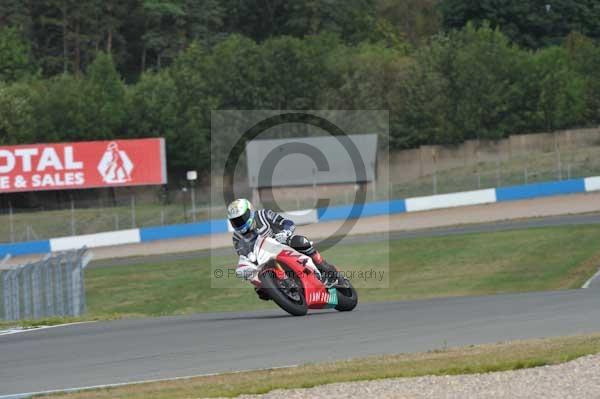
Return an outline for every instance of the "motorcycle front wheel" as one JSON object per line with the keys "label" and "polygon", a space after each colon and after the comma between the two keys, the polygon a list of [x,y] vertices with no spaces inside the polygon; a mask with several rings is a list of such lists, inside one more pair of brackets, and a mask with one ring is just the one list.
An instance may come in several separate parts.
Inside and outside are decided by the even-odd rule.
{"label": "motorcycle front wheel", "polygon": [[296,274],[285,268],[286,274],[284,279],[278,279],[276,273],[271,269],[264,271],[261,275],[261,284],[264,290],[277,305],[290,314],[294,316],[303,316],[307,314],[308,308],[305,300],[303,287],[300,280]]}

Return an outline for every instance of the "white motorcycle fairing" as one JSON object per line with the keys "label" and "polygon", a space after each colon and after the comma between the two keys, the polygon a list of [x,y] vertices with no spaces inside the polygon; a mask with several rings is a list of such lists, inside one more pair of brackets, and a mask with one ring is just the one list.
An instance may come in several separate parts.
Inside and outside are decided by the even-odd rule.
{"label": "white motorcycle fairing", "polygon": [[279,254],[284,250],[291,251],[300,256],[299,259],[306,260],[305,265],[308,267],[320,278],[321,274],[319,270],[314,263],[312,259],[308,256],[300,253],[291,247],[281,243],[270,237],[258,237],[255,243],[253,251],[254,256],[258,265],[258,270],[259,270],[272,259],[276,259]]}

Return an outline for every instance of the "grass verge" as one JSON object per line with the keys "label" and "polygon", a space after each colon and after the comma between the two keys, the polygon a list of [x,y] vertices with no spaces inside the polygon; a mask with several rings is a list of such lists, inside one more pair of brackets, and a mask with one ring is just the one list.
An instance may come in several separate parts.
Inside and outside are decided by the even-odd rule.
{"label": "grass verge", "polygon": [[[383,288],[367,288],[363,281],[352,281],[358,289],[361,302],[374,301],[408,300],[438,297],[483,295],[501,293],[552,290],[578,288],[596,271],[600,261],[600,226],[566,226],[490,233],[421,238],[374,243],[336,246],[325,253],[326,258],[345,270],[356,270],[378,268],[387,272]],[[211,259],[207,258],[111,267],[93,268],[86,271],[86,286],[89,317],[103,318],[168,315],[210,311],[238,311],[271,308],[276,307],[270,302],[259,301],[251,287],[233,277],[223,285],[230,288],[213,288],[211,280]],[[213,258],[213,263],[235,265],[236,257]]]}
{"label": "grass verge", "polygon": [[[386,279],[382,288],[367,288],[363,281],[352,281],[358,289],[361,302],[408,300],[438,297],[486,295],[490,294],[579,288],[600,266],[600,225],[554,227],[489,233],[421,238],[364,244],[340,245],[326,251],[325,257],[345,270],[358,270],[376,267],[386,272]],[[208,257],[160,262],[155,261],[123,266],[91,268],[86,271],[86,285],[88,312],[87,317],[72,319],[56,318],[48,320],[23,322],[23,326],[48,325],[76,321],[184,314],[201,312],[240,311],[275,308],[273,303],[258,300],[250,285],[233,278],[222,285],[226,288],[213,288],[215,281],[211,281],[211,268],[216,263],[234,265],[237,259],[232,256],[213,258]],[[16,324],[0,322],[0,328]]]}
{"label": "grass verge", "polygon": [[130,399],[144,398],[149,399],[170,399],[208,397],[233,397],[243,394],[261,394],[277,389],[306,388],[329,383],[429,375],[447,375],[468,374],[512,370],[562,363],[585,355],[600,353],[600,334],[582,336],[531,340],[439,350],[423,353],[373,357],[328,363],[310,364],[299,367],[216,375],[179,380],[131,385],[108,389],[85,391],[69,394],[52,395],[53,398],[83,399],[117,398]]}

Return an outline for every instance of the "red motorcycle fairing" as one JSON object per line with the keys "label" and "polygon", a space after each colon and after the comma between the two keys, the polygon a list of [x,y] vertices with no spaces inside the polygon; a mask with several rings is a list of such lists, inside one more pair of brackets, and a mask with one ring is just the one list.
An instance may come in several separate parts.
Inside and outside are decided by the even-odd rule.
{"label": "red motorcycle fairing", "polygon": [[[334,307],[338,304],[337,297],[337,292],[335,288],[327,289],[311,268],[305,265],[311,261],[309,257],[293,250],[283,250],[277,255],[276,260],[291,269],[298,277],[303,287],[305,299],[309,309],[320,309],[328,307]],[[285,272],[278,264],[275,270],[277,278],[281,279],[285,278]]]}

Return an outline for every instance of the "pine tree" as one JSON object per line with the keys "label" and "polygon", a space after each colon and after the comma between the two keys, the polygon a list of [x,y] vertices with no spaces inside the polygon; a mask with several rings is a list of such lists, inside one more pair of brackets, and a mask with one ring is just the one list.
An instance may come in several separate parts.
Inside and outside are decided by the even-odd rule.
{"label": "pine tree", "polygon": [[114,137],[118,133],[125,116],[125,88],[120,76],[115,67],[112,57],[108,54],[100,52],[88,69],[84,80],[83,87],[85,102],[85,120],[89,130],[94,132],[95,137],[99,137],[108,139]]}
{"label": "pine tree", "polygon": [[185,15],[185,30],[187,38],[191,41],[202,41],[206,47],[213,45],[218,37],[223,28],[225,11],[224,8],[219,0],[185,0],[184,5]]}
{"label": "pine tree", "polygon": [[27,41],[23,39],[21,34],[14,28],[0,28],[0,81],[11,82],[18,80],[31,75],[35,72],[35,68],[31,59],[31,52]]}
{"label": "pine tree", "polygon": [[160,70],[165,60],[172,60],[178,52],[184,48],[185,38],[181,30],[185,15],[183,0],[172,0],[168,1],[158,0],[143,0],[143,8],[145,15],[145,25],[143,37],[144,48],[142,58],[142,69],[146,67],[148,54],[154,55],[156,68]]}
{"label": "pine tree", "polygon": [[15,0],[3,0],[0,4],[0,27],[12,27],[17,29],[27,35],[31,33],[32,26],[31,1]]}

